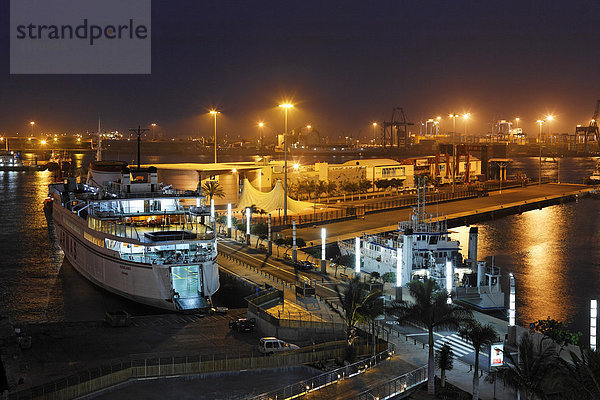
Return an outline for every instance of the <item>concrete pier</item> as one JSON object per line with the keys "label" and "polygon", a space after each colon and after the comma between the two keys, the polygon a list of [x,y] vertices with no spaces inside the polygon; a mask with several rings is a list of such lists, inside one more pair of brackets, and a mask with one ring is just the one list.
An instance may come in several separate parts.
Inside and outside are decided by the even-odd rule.
{"label": "concrete pier", "polygon": [[[479,222],[571,201],[574,201],[596,191],[595,187],[583,185],[565,184],[544,184],[504,190],[500,192],[490,192],[489,196],[452,201],[438,204],[427,204],[426,209],[427,213],[437,214],[448,221],[448,226],[452,227]],[[327,243],[350,239],[363,233],[373,234],[395,230],[399,221],[405,221],[409,219],[412,212],[412,206],[401,209],[367,214],[360,218],[327,224]],[[297,228],[297,235],[302,238],[308,243],[313,241],[316,246],[320,241],[320,226]],[[291,235],[291,229],[280,232],[286,236]]]}

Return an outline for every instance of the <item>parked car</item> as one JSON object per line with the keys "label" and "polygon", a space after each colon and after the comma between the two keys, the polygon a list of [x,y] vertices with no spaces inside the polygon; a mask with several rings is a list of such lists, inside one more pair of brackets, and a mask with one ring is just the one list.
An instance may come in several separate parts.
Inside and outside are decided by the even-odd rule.
{"label": "parked car", "polygon": [[230,320],[229,324],[229,328],[235,330],[239,332],[249,332],[254,331],[256,324],[256,319],[254,318],[240,318],[236,320]]}
{"label": "parked car", "polygon": [[299,270],[303,270],[308,271],[313,270],[315,267],[315,265],[311,262],[307,260],[303,261],[300,261],[296,262],[294,266]]}
{"label": "parked car", "polygon": [[258,347],[259,352],[267,355],[276,353],[280,353],[294,350],[299,349],[299,346],[285,342],[274,337],[264,337],[260,339]]}
{"label": "parked car", "polygon": [[211,314],[226,315],[229,309],[226,307],[211,307],[210,312]]}

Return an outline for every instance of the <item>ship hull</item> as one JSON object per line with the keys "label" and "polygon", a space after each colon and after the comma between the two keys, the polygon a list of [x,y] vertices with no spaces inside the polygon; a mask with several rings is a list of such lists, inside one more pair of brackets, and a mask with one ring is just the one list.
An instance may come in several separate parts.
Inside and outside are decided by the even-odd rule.
{"label": "ship hull", "polygon": [[[87,234],[98,238],[99,234],[87,227],[86,221],[61,206],[59,201],[54,200],[52,210],[52,221],[55,227],[59,245],[63,251],[66,259],[81,275],[96,285],[108,291],[133,301],[166,310],[179,311],[173,296],[172,273],[168,266],[143,263],[121,259],[117,252],[98,246],[85,238]],[[202,268],[211,267],[208,265],[202,265]]]}

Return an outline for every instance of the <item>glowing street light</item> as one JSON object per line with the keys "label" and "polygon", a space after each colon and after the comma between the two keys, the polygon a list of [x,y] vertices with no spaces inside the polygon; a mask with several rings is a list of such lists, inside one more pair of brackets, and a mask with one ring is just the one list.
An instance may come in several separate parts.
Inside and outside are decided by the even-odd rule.
{"label": "glowing street light", "polygon": [[539,169],[538,183],[541,185],[541,179],[542,159],[542,129],[544,121],[545,120],[539,120],[535,121],[539,124]]}
{"label": "glowing street light", "polygon": [[373,122],[372,124],[373,130],[373,143],[375,146],[376,140],[376,132],[377,122]]}
{"label": "glowing street light", "polygon": [[517,117],[515,118],[516,128],[517,130],[519,127],[519,123],[520,119],[521,118]]}
{"label": "glowing street light", "polygon": [[42,140],[39,142],[43,145],[44,145],[48,142],[46,140]]}
{"label": "glowing street light", "polygon": [[220,112],[215,110],[211,110],[209,113],[214,116],[214,162],[216,165],[217,161],[217,115],[221,113]]}
{"label": "glowing street light", "polygon": [[294,107],[294,105],[289,103],[283,103],[278,106],[284,109],[284,224],[287,220],[287,155],[288,149],[287,145],[288,117],[288,110]]}
{"label": "glowing street light", "polygon": [[453,155],[452,176],[452,193],[455,193],[455,175],[457,162],[456,151],[456,142],[455,138],[456,134],[456,118],[460,116],[456,113],[452,113],[448,116],[453,119],[452,145],[453,149]]}
{"label": "glowing street light", "polygon": [[552,115],[548,115],[546,116],[546,120],[548,123],[548,135],[550,139],[551,144],[552,142],[552,137],[551,126],[553,119],[554,121],[554,116]]}
{"label": "glowing street light", "polygon": [[31,127],[31,135],[33,138],[34,134],[34,129],[35,123],[36,122],[32,121],[29,123]]}
{"label": "glowing street light", "polygon": [[464,121],[465,127],[465,137],[467,134],[468,120],[470,119],[471,113],[464,113],[462,117]]}
{"label": "glowing street light", "polygon": [[262,122],[258,122],[257,126],[259,130],[259,146],[262,146],[263,142],[263,130],[265,125],[264,122],[260,121]]}
{"label": "glowing street light", "polygon": [[155,128],[157,125],[156,123],[152,123],[151,125],[152,135],[152,140],[153,140],[157,139],[155,137]]}

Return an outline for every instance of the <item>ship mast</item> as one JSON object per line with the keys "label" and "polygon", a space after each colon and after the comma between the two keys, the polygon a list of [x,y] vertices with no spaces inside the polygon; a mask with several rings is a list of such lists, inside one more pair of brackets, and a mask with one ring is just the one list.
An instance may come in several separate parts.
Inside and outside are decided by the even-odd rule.
{"label": "ship mast", "polygon": [[99,117],[98,122],[98,141],[96,159],[97,161],[101,161],[102,159],[101,149],[102,145],[101,132],[101,121]]}

